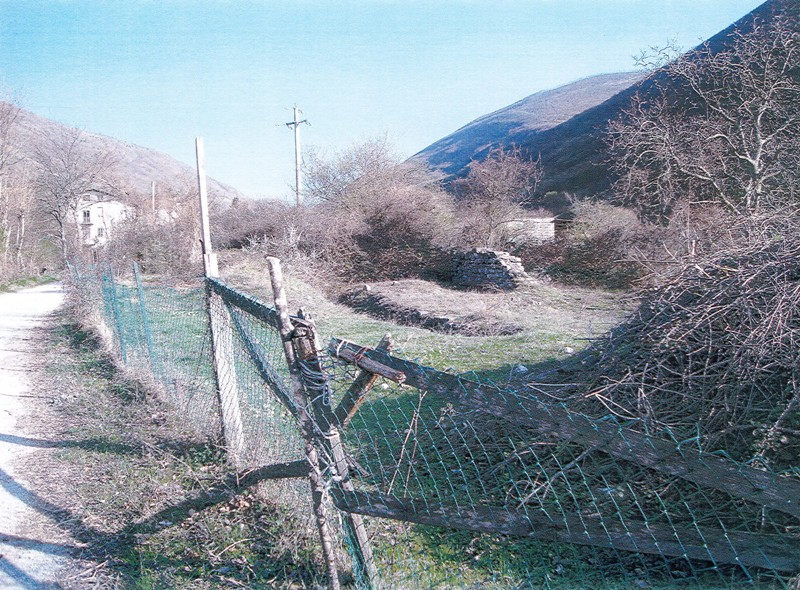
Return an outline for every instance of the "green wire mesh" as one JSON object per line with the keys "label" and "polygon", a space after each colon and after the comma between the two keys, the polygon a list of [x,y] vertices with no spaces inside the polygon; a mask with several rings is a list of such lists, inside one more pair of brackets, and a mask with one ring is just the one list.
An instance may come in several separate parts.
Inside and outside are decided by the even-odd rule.
{"label": "green wire mesh", "polygon": [[[412,576],[427,580],[417,587],[609,587],[784,588],[796,583],[800,560],[800,479],[771,474],[716,454],[699,453],[690,442],[671,439],[668,432],[650,436],[636,423],[622,423],[612,416],[594,420],[561,404],[545,404],[533,393],[515,392],[441,372],[372,351],[367,355],[403,371],[421,388],[379,383],[343,434],[357,474],[353,479],[361,495],[341,504],[365,514],[405,514],[411,521],[473,530],[453,534],[428,527],[397,528],[375,545],[384,576],[397,575],[396,587],[409,587],[407,562],[428,564]],[[352,381],[352,367],[338,367],[332,381],[340,392]],[[759,495],[758,489],[775,491],[769,499]],[[400,529],[407,535],[403,543],[394,536]]]}
{"label": "green wire mesh", "polygon": [[[650,433],[645,423],[609,415],[590,416],[531,388],[512,388],[445,373],[388,354],[335,340],[326,353],[301,366],[307,391],[333,412],[347,397],[359,370],[336,355],[343,347],[404,373],[404,385],[383,378],[374,384],[348,424],[337,424],[347,460],[347,473],[341,473],[330,450],[331,425],[317,423],[315,433],[331,500],[342,511],[364,514],[380,580],[369,582],[355,565],[355,586],[391,588],[797,588],[800,560],[800,468],[777,474],[762,465],[733,461],[722,449],[709,453],[694,440],[665,431]],[[205,289],[201,283],[179,287],[142,282],[138,274],[124,280],[107,270],[73,269],[76,293],[111,326],[117,351],[131,369],[152,376],[187,422],[210,437],[224,433],[229,445],[237,445],[240,465],[246,468],[304,459],[304,453],[275,310],[240,292]],[[269,500],[285,503],[308,515],[308,484],[302,479],[272,481],[260,491]],[[337,543],[355,555],[346,526]],[[214,375],[213,350],[226,360]],[[209,326],[208,297],[217,332],[213,336]]]}

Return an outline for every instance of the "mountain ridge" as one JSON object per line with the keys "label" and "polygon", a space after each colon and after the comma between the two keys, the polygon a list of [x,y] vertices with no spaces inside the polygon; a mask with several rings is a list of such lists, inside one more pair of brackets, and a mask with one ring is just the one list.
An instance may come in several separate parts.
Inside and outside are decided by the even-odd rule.
{"label": "mountain ridge", "polygon": [[[101,134],[81,130],[41,116],[21,107],[14,125],[14,143],[19,156],[24,160],[32,160],[34,151],[39,143],[47,137],[56,137],[60,134],[79,131],[82,139],[83,149],[97,153],[110,152],[115,156],[112,171],[132,189],[140,194],[150,194],[152,181],[156,183],[157,194],[163,191],[182,191],[189,185],[196,185],[196,169],[167,154],[154,149]],[[233,186],[209,177],[207,181],[210,195],[227,202],[246,196]]]}
{"label": "mountain ridge", "polygon": [[[570,193],[580,196],[603,194],[609,189],[613,181],[604,134],[609,122],[619,116],[629,103],[635,92],[647,93],[666,72],[661,68],[651,72],[629,72],[595,75],[552,89],[537,92],[510,105],[477,118],[415,154],[411,159],[427,161],[430,166],[444,172],[450,180],[466,175],[470,162],[482,159],[492,149],[513,144],[533,160],[540,157],[544,168],[544,176],[539,187],[540,193]],[[800,0],[768,0],[706,41],[713,51],[720,51],[729,46],[733,30],[748,31],[755,17],[766,20],[779,13],[800,14]],[[549,117],[537,111],[546,95],[553,110]],[[554,199],[552,206],[558,209],[566,207],[566,199]],[[535,123],[544,118],[546,124]],[[551,206],[544,199],[541,204]]]}

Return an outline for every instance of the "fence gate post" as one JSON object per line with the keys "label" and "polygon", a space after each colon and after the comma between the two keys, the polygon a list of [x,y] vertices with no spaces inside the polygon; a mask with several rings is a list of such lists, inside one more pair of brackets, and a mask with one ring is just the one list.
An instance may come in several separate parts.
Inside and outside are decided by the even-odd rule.
{"label": "fence gate post", "polygon": [[309,464],[309,478],[312,495],[312,503],[327,569],[330,590],[340,590],[340,586],[330,527],[324,505],[325,489],[319,457],[315,443],[314,425],[311,413],[311,405],[303,385],[299,366],[293,345],[294,327],[289,317],[287,300],[283,287],[282,272],[279,259],[272,257],[267,257],[275,307],[279,315],[280,333],[291,381],[293,400],[296,408],[299,425],[304,444],[306,458]]}
{"label": "fence gate post", "polygon": [[[335,416],[330,403],[330,387],[322,360],[325,356],[313,319],[301,309],[300,318],[304,323],[296,329],[297,338],[301,339],[299,359],[302,367],[301,376],[307,393],[311,398],[311,405],[316,423],[322,434],[321,441],[329,457],[333,457],[333,469],[338,477],[335,485],[345,492],[356,491],[349,477],[349,470]],[[351,543],[356,564],[356,576],[368,590],[374,589],[378,582],[378,574],[362,515],[343,511],[345,532]]]}

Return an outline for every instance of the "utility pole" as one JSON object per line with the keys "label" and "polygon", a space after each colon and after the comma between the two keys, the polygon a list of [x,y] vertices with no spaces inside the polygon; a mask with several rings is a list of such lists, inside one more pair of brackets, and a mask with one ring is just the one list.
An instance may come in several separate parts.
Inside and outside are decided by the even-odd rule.
{"label": "utility pole", "polygon": [[303,123],[311,125],[306,119],[300,120],[299,118],[302,111],[296,104],[293,108],[294,117],[292,122],[285,123],[288,128],[293,128],[294,134],[295,160],[295,187],[296,205],[299,206],[302,200],[301,194],[302,190],[301,163],[301,153],[299,131],[299,125]]}

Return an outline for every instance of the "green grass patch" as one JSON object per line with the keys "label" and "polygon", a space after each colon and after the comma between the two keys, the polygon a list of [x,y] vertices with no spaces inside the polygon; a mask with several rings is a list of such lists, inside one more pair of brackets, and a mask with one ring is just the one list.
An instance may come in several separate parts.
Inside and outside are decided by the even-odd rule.
{"label": "green grass patch", "polygon": [[4,282],[0,282],[0,293],[15,292],[24,289],[50,283],[57,281],[58,277],[54,275],[46,274],[42,275],[34,275],[18,278]]}

